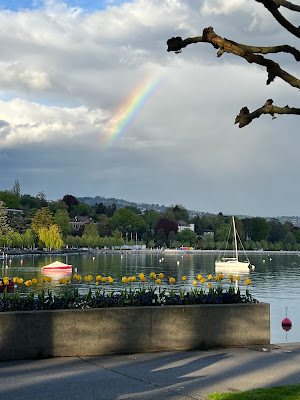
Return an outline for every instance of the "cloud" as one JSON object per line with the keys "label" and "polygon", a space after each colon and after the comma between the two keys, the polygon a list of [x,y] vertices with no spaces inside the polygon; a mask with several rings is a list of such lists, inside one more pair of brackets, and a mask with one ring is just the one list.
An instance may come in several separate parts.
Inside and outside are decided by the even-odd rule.
{"label": "cloud", "polygon": [[43,145],[60,142],[66,144],[81,137],[88,138],[90,134],[100,130],[101,126],[106,119],[105,114],[99,109],[89,109],[83,106],[75,108],[67,108],[51,107],[18,99],[7,102],[0,102],[1,113],[5,115],[9,122],[3,121],[0,125],[0,133],[1,137],[0,148],[7,148],[28,146],[34,143],[39,143]]}
{"label": "cloud", "polygon": [[[277,105],[296,105],[298,92],[277,78],[269,87],[265,85],[267,77],[265,69],[248,63],[229,54],[217,58],[215,49],[204,42],[189,46],[179,55],[166,52],[166,40],[173,36],[191,37],[201,35],[204,27],[212,26],[219,35],[247,44],[273,44],[294,43],[260,3],[241,0],[213,0],[198,2],[189,2],[181,0],[137,0],[129,2],[111,1],[101,4],[101,9],[86,11],[81,1],[78,8],[59,1],[37,2],[38,8],[18,11],[0,11],[0,81],[1,85],[0,118],[0,169],[6,173],[0,180],[1,188],[11,187],[15,179],[19,179],[25,192],[36,193],[42,190],[52,199],[61,197],[68,192],[78,195],[98,195],[119,197],[140,201],[169,204],[180,203],[190,208],[206,211],[272,214],[285,210],[285,195],[297,180],[297,173],[299,169],[297,117],[279,117],[273,122],[269,116],[263,116],[241,131],[234,123],[235,116],[244,105],[253,110],[263,104],[267,98],[273,98]],[[165,77],[118,140],[109,149],[103,147],[103,137],[118,110],[148,76],[156,70],[162,70]],[[297,73],[292,56],[280,56],[286,69]],[[295,192],[288,206],[290,211],[298,209],[297,200],[299,193]],[[285,190],[275,190],[279,181]]]}

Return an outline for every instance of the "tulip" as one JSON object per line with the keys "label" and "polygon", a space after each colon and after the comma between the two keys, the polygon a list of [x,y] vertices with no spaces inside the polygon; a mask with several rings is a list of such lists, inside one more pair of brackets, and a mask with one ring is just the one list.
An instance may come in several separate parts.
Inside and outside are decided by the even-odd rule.
{"label": "tulip", "polygon": [[102,280],[102,276],[101,275],[97,275],[99,276],[96,276],[96,281],[101,281]]}
{"label": "tulip", "polygon": [[210,280],[212,279],[212,275],[210,273],[208,276],[209,281]]}
{"label": "tulip", "polygon": [[197,273],[197,278],[200,282],[202,278],[202,275],[198,274]]}
{"label": "tulip", "polygon": [[174,284],[175,282],[175,278],[174,277],[170,277],[169,280],[170,283]]}
{"label": "tulip", "polygon": [[247,285],[250,285],[251,282],[249,278],[248,277],[245,281],[246,286]]}
{"label": "tulip", "polygon": [[152,279],[156,279],[156,274],[153,272],[150,273],[150,278]]}
{"label": "tulip", "polygon": [[160,279],[156,279],[155,282],[156,284],[160,285],[161,284],[161,280]]}
{"label": "tulip", "polygon": [[37,283],[37,279],[35,278],[32,279],[32,284],[36,284]]}
{"label": "tulip", "polygon": [[24,282],[23,278],[19,278],[18,281],[19,284],[22,284]]}
{"label": "tulip", "polygon": [[160,279],[163,279],[164,278],[164,274],[163,273],[159,273],[159,275],[158,275]]}
{"label": "tulip", "polygon": [[195,286],[199,283],[195,280],[192,282],[194,286]]}
{"label": "tulip", "polygon": [[187,277],[186,276],[182,276],[182,281],[186,281]]}

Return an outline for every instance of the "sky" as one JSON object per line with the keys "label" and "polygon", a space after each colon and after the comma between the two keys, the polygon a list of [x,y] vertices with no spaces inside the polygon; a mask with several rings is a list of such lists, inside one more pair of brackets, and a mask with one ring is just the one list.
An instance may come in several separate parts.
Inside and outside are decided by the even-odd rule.
{"label": "sky", "polygon": [[[277,78],[271,85],[266,85],[267,75],[265,69],[226,53],[220,58],[216,58],[216,51],[211,45],[202,43],[188,46],[180,55],[167,51],[166,41],[173,36],[189,37],[200,36],[205,27],[212,26],[218,35],[249,45],[297,45],[296,40],[279,25],[262,5],[253,0],[117,0],[70,1],[46,0],[5,0],[0,4],[0,190],[10,190],[18,178],[22,193],[34,196],[43,190],[48,200],[58,200],[68,193],[77,197],[98,196],[121,198],[129,201],[160,204],[167,206],[179,204],[189,209],[205,212],[270,217],[300,215],[299,154],[299,116],[279,116],[273,120],[270,115],[262,116],[243,129],[234,124],[235,117],[245,105],[253,112],[271,97],[277,106],[298,106],[297,91]],[[273,57],[283,68],[296,75],[298,71],[293,57],[286,54]],[[293,22],[297,23],[292,12],[283,8],[282,12]]]}

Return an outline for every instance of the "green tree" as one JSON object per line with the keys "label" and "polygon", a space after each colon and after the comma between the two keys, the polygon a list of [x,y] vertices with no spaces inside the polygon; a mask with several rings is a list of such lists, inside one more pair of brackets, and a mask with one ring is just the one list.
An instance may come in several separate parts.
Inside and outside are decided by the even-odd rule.
{"label": "green tree", "polygon": [[51,212],[48,207],[43,207],[43,208],[37,211],[32,220],[31,229],[38,235],[39,235],[39,231],[43,228],[49,229],[50,227],[51,226],[55,224],[55,220],[52,213]]}
{"label": "green tree", "polygon": [[268,241],[270,230],[270,226],[264,218],[259,217],[255,217],[251,219],[251,239],[254,241],[259,241],[264,240]]}
{"label": "green tree", "polygon": [[27,229],[25,233],[24,232],[22,236],[23,242],[23,246],[28,248],[33,246],[34,245],[36,240],[36,236],[33,231],[32,229]]}
{"label": "green tree", "polygon": [[100,242],[100,237],[98,231],[97,225],[93,223],[90,223],[85,225],[82,237],[85,241],[88,246],[96,247]]}
{"label": "green tree", "polygon": [[80,201],[78,205],[72,205],[69,210],[69,214],[71,218],[74,218],[76,216],[85,216],[92,217],[93,213],[92,209],[89,205],[82,202],[81,203]]}
{"label": "green tree", "polygon": [[[216,231],[215,240],[218,242],[225,242],[225,244],[228,239],[229,241],[230,224],[223,222],[222,222]],[[231,230],[231,238],[230,238],[232,241],[232,227]]]}
{"label": "green tree", "polygon": [[170,248],[175,247],[174,242],[178,241],[177,240],[178,235],[173,231],[170,231],[169,235],[168,236],[167,242],[170,247]]}
{"label": "green tree", "polygon": [[3,235],[5,235],[12,231],[12,230],[9,225],[7,217],[7,210],[3,201],[0,201],[0,233]]}
{"label": "green tree", "polygon": [[119,208],[110,219],[110,224],[113,230],[114,229],[118,229],[123,233],[121,234],[132,233],[130,234],[137,232],[140,226],[142,226],[144,222],[143,221],[142,217],[141,217],[137,215],[132,211],[126,208]]}
{"label": "green tree", "polygon": [[185,243],[188,247],[192,246],[193,247],[195,246],[198,240],[198,237],[192,230],[188,229],[183,229],[178,235],[178,241],[179,241],[183,244]]}
{"label": "green tree", "polygon": [[158,230],[155,236],[155,245],[158,247],[163,247],[165,242],[166,242],[167,237],[163,228],[162,228]]}
{"label": "green tree", "polygon": [[20,184],[18,180],[19,179],[15,180],[14,185],[12,191],[12,193],[18,197],[19,199],[21,195],[20,192]]}
{"label": "green tree", "polygon": [[283,239],[284,235],[284,231],[283,226],[278,219],[272,218],[268,223],[270,228],[269,239],[270,241],[274,243],[279,241]]}
{"label": "green tree", "polygon": [[66,209],[58,209],[55,214],[54,217],[54,218],[56,225],[58,225],[63,236],[66,236],[72,233],[73,229],[72,224],[71,226],[69,215]]}
{"label": "green tree", "polygon": [[39,230],[38,234],[41,241],[45,243],[45,246],[51,250],[52,249],[56,249],[61,250],[64,244],[60,234],[59,228],[57,225],[53,224],[48,228],[44,227]]}
{"label": "green tree", "polygon": [[6,207],[10,209],[21,209],[21,206],[19,197],[12,193],[8,191],[0,191],[0,201],[2,201],[4,202]]}
{"label": "green tree", "polygon": [[17,232],[12,232],[11,234],[10,232],[12,243],[12,247],[17,248],[21,248],[23,245],[23,239],[21,235]]}
{"label": "green tree", "polygon": [[154,240],[150,240],[148,244],[149,249],[150,248],[154,248],[155,244]]}
{"label": "green tree", "polygon": [[104,214],[100,214],[98,218],[99,218],[98,225],[97,223],[98,230],[100,237],[102,237],[110,235],[111,232],[109,224],[109,218],[103,213]]}

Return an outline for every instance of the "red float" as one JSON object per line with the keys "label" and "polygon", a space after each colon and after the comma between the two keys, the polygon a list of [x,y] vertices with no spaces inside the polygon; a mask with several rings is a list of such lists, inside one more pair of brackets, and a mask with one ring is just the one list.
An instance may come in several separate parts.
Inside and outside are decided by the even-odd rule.
{"label": "red float", "polygon": [[288,318],[284,318],[282,321],[282,327],[285,331],[289,331],[292,327],[292,321]]}

